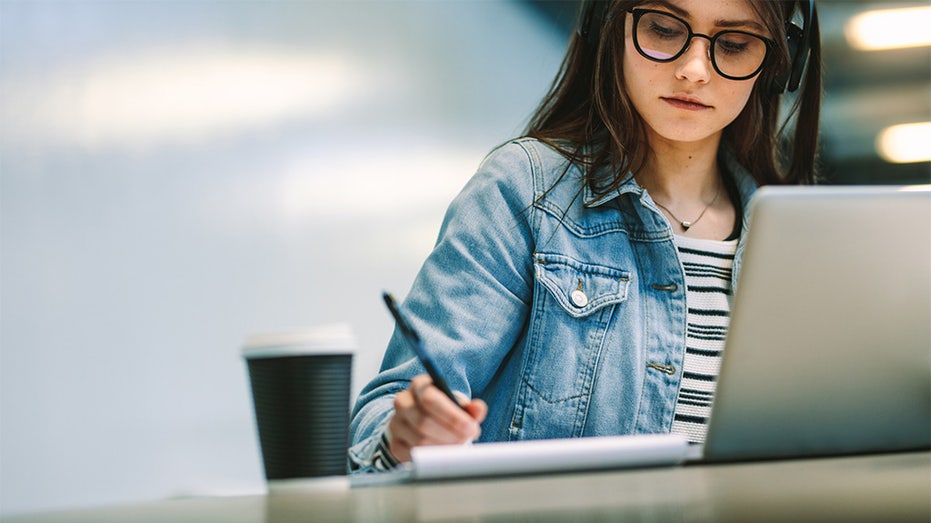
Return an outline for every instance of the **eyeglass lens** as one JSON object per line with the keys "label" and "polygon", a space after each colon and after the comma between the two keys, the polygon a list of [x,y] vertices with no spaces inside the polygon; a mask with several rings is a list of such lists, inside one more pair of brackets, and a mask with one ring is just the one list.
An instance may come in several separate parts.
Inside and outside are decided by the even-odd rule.
{"label": "eyeglass lens", "polygon": [[[674,60],[685,51],[694,35],[686,23],[671,15],[659,12],[639,10],[635,12],[636,27],[634,40],[639,52],[652,60],[665,62]],[[733,79],[742,79],[752,77],[759,71],[766,57],[767,45],[763,37],[740,31],[722,31],[711,37],[712,64],[718,73],[725,77]]]}

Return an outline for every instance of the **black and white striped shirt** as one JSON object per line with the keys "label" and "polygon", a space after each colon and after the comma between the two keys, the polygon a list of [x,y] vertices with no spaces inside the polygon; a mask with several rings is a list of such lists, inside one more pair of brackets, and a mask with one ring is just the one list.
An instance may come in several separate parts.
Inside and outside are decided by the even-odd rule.
{"label": "black and white striped shirt", "polygon": [[697,239],[676,235],[676,242],[684,269],[687,289],[687,326],[686,349],[683,365],[683,375],[676,404],[671,432],[686,436],[690,442],[704,443],[712,400],[719,371],[726,332],[729,324],[732,268],[738,240],[720,241]]}

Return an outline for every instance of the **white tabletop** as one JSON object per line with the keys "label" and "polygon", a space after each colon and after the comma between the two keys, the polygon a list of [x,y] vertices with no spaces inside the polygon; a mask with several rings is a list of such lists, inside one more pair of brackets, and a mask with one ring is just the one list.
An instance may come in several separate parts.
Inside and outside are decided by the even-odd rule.
{"label": "white tabletop", "polygon": [[299,521],[303,522],[436,521],[820,521],[931,521],[931,451],[870,456],[679,467],[359,487],[310,486],[262,496],[181,499],[109,508],[21,516],[4,520],[13,523],[203,522],[245,523]]}

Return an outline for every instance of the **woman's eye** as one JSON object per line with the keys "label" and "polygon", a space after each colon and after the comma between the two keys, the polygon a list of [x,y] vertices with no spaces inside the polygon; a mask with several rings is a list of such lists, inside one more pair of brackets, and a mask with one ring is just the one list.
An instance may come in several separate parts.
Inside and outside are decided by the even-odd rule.
{"label": "woman's eye", "polygon": [[683,34],[683,30],[676,26],[664,25],[655,21],[650,24],[650,31],[655,35],[661,38],[677,38]]}
{"label": "woman's eye", "polygon": [[717,47],[719,51],[729,55],[744,53],[748,47],[747,43],[740,41],[732,40],[725,38],[720,38],[717,42]]}

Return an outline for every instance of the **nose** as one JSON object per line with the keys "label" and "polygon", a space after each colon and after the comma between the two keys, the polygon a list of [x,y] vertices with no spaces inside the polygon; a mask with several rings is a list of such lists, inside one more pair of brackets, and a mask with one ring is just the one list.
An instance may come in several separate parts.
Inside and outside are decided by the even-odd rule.
{"label": "nose", "polygon": [[713,71],[713,67],[711,63],[711,41],[698,35],[698,38],[693,37],[686,52],[676,60],[676,78],[686,80],[697,83],[707,83],[710,79]]}

